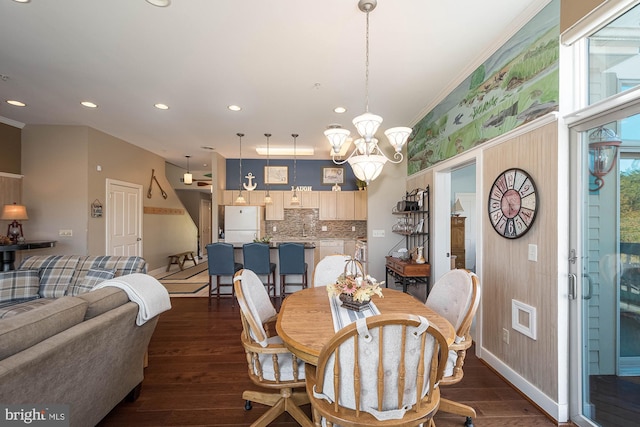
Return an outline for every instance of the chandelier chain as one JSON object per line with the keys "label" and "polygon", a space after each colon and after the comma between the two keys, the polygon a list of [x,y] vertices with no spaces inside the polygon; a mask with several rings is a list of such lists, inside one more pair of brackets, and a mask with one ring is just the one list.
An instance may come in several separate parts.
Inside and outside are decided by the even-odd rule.
{"label": "chandelier chain", "polygon": [[369,111],[369,9],[366,12],[366,44],[365,67],[365,112],[368,113]]}

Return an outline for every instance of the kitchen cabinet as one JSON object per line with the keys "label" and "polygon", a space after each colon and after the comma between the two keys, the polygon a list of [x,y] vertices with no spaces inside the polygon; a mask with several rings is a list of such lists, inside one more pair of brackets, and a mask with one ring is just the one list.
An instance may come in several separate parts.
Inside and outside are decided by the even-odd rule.
{"label": "kitchen cabinet", "polygon": [[368,210],[367,202],[368,204],[367,195],[367,191],[358,191],[354,193],[354,220],[367,220]]}
{"label": "kitchen cabinet", "polygon": [[265,204],[265,220],[284,220],[284,206],[283,201],[285,192],[281,191],[270,191],[270,195],[272,199],[272,203],[268,204]]}
{"label": "kitchen cabinet", "polygon": [[[261,190],[249,191],[243,190],[243,196],[245,199],[247,205],[264,205],[264,198],[266,191]],[[223,192],[222,205],[229,206],[236,205],[235,201],[239,194],[240,190],[224,190]]]}
{"label": "kitchen cabinet", "polygon": [[451,219],[450,251],[452,256],[456,256],[455,261],[455,268],[460,269],[465,269],[465,223],[466,217],[454,216]]}
{"label": "kitchen cabinet", "polygon": [[291,205],[291,198],[293,195],[293,191],[285,191],[284,194],[284,208],[305,208],[309,209],[318,208],[319,201],[318,191],[298,191],[297,194],[300,204],[298,205]]}
{"label": "kitchen cabinet", "polygon": [[319,192],[319,220],[354,220],[355,216],[354,203],[355,198],[354,193],[356,192],[346,191],[333,191],[329,192]]}

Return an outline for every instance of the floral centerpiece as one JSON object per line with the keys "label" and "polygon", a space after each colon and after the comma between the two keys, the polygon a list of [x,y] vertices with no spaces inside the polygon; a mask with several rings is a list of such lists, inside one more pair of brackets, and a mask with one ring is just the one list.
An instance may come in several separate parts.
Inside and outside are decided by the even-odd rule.
{"label": "floral centerpiece", "polygon": [[383,298],[381,287],[385,282],[379,282],[374,278],[368,275],[367,276],[347,274],[343,273],[338,278],[334,284],[327,285],[327,290],[330,296],[338,296],[343,303],[342,305],[346,308],[357,310],[364,308],[369,302],[373,294]]}

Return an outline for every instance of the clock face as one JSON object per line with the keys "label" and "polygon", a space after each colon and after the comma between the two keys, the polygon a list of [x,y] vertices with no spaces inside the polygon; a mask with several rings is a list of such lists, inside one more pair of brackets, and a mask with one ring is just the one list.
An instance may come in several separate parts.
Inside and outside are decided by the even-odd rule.
{"label": "clock face", "polygon": [[492,185],[488,201],[488,211],[491,224],[497,233],[506,238],[514,239],[522,236],[530,229],[535,219],[538,203],[535,183],[528,173],[521,169],[513,168],[505,171],[498,176]]}

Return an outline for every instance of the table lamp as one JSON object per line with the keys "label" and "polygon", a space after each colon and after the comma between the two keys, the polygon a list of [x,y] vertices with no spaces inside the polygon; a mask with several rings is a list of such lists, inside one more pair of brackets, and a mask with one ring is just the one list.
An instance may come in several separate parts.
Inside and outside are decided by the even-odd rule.
{"label": "table lamp", "polygon": [[0,217],[1,220],[8,220],[13,221],[8,226],[7,235],[15,245],[19,239],[24,240],[22,225],[18,221],[28,220],[26,208],[24,205],[18,205],[15,203],[8,205],[4,205],[2,213]]}

